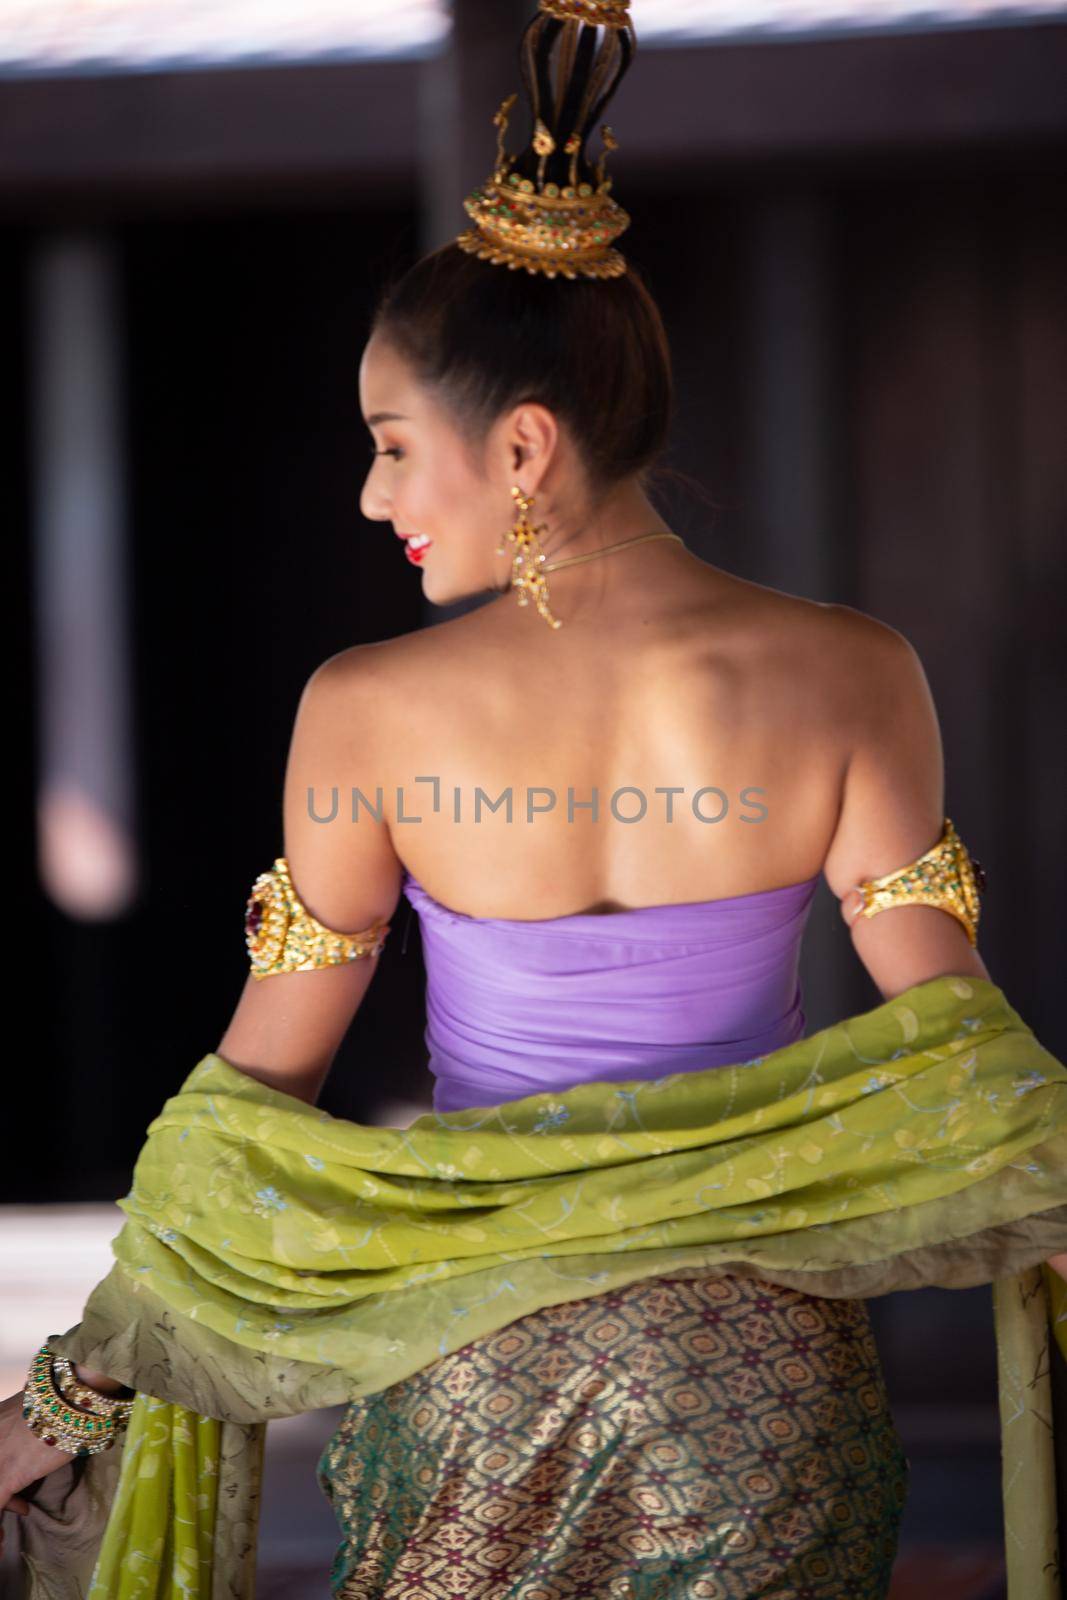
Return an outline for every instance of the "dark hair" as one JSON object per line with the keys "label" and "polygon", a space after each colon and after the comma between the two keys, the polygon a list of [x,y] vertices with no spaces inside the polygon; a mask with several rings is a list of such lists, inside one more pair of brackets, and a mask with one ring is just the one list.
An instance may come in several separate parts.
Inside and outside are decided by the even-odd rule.
{"label": "dark hair", "polygon": [[[497,418],[524,400],[543,404],[568,426],[595,494],[634,474],[646,488],[667,441],[675,402],[669,347],[660,312],[639,271],[628,261],[628,272],[612,279],[553,277],[483,261],[450,242],[421,260],[383,294],[370,328],[395,348],[421,382],[439,395],[474,458],[482,457],[487,430]],[[545,182],[568,184],[571,158],[563,148],[573,134],[580,139],[574,176],[580,184],[597,182],[584,145],[633,61],[635,38],[632,25],[605,27],[540,11],[525,27],[518,52],[530,126],[529,143],[511,162],[511,173],[535,179],[540,160],[532,140],[538,120],[550,130],[556,146],[544,171]]]}
{"label": "dark hair", "polygon": [[397,351],[420,383],[431,389],[450,413],[473,456],[480,457],[488,429],[498,417],[522,402],[539,402],[567,424],[585,466],[591,490],[597,494],[632,474],[646,482],[666,446],[675,405],[669,345],[658,307],[632,262],[624,275],[611,279],[555,279],[488,263],[449,243],[420,260],[382,294],[370,329]]}

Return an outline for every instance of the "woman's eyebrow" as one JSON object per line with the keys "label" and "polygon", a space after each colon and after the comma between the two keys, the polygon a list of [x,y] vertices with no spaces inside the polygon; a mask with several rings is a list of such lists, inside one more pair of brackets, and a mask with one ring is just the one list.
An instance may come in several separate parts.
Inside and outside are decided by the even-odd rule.
{"label": "woman's eyebrow", "polygon": [[411,420],[402,414],[383,411],[372,414],[370,417],[365,418],[365,422],[368,427],[374,427],[382,423],[397,420]]}

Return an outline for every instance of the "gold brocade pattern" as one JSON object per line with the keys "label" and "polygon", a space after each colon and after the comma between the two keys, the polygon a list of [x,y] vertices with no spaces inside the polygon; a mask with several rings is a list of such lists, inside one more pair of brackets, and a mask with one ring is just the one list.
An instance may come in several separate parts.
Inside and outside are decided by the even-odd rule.
{"label": "gold brocade pattern", "polygon": [[318,1463],[318,1478],[344,1533],[329,1579],[340,1600],[647,1600],[885,1600],[907,1487],[908,1464],[891,1416],[865,1301],[823,1299],[747,1276],[649,1278],[594,1297],[543,1308],[470,1343],[379,1393],[352,1403]]}

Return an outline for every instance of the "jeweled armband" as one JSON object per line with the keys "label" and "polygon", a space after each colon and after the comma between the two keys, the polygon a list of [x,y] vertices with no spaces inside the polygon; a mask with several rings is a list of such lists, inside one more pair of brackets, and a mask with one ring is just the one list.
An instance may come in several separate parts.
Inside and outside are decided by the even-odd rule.
{"label": "jeweled armband", "polygon": [[862,896],[863,904],[857,916],[870,917],[885,909],[904,904],[927,905],[946,910],[964,925],[971,945],[975,945],[981,907],[980,898],[986,887],[986,873],[980,862],[970,854],[946,815],[941,838],[933,847],[912,862],[893,872],[874,879],[865,880],[855,886]]}
{"label": "jeweled armband", "polygon": [[306,971],[377,955],[382,949],[391,924],[383,917],[359,933],[342,933],[327,928],[309,913],[297,894],[291,880],[287,860],[283,856],[255,880],[245,911],[245,932],[253,977],[258,978],[285,972]]}

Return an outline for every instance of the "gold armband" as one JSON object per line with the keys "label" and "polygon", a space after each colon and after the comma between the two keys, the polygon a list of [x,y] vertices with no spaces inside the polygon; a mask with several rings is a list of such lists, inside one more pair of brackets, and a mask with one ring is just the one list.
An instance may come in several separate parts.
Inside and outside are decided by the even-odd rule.
{"label": "gold armband", "polygon": [[293,887],[286,858],[276,858],[273,867],[256,878],[245,912],[245,931],[253,978],[259,978],[285,972],[313,970],[379,954],[391,925],[383,917],[362,932],[347,934],[328,929],[308,912]]}
{"label": "gold armband", "polygon": [[928,905],[945,910],[962,922],[972,946],[976,945],[977,928],[980,915],[980,897],[986,889],[986,873],[980,862],[970,854],[946,815],[941,838],[930,850],[903,867],[878,878],[865,880],[855,886],[862,896],[863,904],[857,915],[870,917],[885,909],[905,904]]}

